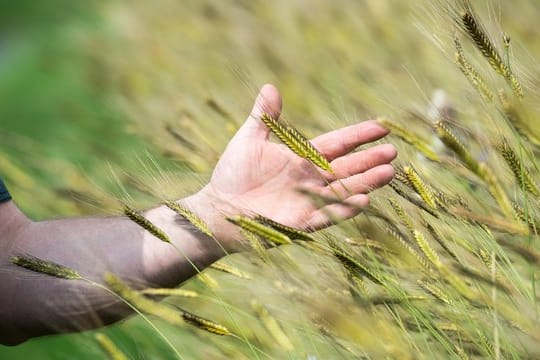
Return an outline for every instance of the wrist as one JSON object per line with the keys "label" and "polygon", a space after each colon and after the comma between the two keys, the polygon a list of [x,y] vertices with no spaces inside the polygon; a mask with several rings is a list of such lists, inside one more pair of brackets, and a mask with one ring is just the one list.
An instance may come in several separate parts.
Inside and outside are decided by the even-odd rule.
{"label": "wrist", "polygon": [[2,229],[0,236],[0,255],[6,255],[10,253],[12,248],[16,245],[17,240],[21,237],[21,235],[33,222],[23,214],[15,204],[13,201],[9,201],[0,203],[0,229]]}
{"label": "wrist", "polygon": [[206,185],[203,189],[196,193],[179,201],[180,204],[185,207],[200,219],[208,228],[214,237],[217,245],[217,242],[223,246],[227,252],[235,252],[240,250],[239,241],[241,235],[236,226],[227,221],[227,217],[236,215],[240,212],[232,203],[221,197],[212,189],[210,185]]}

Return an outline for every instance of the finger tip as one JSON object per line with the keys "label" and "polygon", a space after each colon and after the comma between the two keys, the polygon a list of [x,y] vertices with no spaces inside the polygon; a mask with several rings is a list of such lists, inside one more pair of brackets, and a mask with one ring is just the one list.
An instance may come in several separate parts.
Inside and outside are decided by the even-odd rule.
{"label": "finger tip", "polygon": [[357,194],[352,196],[347,199],[346,203],[361,209],[368,207],[370,203],[370,197],[366,194]]}
{"label": "finger tip", "polygon": [[390,130],[385,127],[375,120],[368,120],[360,123],[359,126],[361,126],[361,130],[364,132],[369,134],[370,141],[374,141],[380,139],[384,137],[390,133]]}
{"label": "finger tip", "polygon": [[390,160],[388,161],[393,161],[398,155],[397,148],[392,144],[383,144],[383,151],[386,156],[385,157]]}
{"label": "finger tip", "polygon": [[264,113],[270,114],[273,118],[277,119],[280,115],[282,107],[282,99],[278,89],[273,84],[267,83],[262,86],[261,88],[255,104],[255,112],[261,115]]}
{"label": "finger tip", "polygon": [[379,176],[384,179],[386,183],[390,182],[393,178],[395,173],[395,171],[394,167],[390,164],[383,164],[385,165],[380,165],[378,170],[379,172]]}

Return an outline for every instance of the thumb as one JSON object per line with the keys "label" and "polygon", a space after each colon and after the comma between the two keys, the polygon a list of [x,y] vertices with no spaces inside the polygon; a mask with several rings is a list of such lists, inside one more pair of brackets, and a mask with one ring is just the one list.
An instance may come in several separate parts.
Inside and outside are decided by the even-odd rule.
{"label": "thumb", "polygon": [[266,113],[275,119],[278,119],[280,115],[282,107],[282,100],[278,90],[274,85],[269,84],[265,84],[261,89],[256,99],[252,110],[248,118],[239,131],[238,134],[254,136],[266,139],[269,137],[270,130],[268,128],[260,119],[261,116]]}

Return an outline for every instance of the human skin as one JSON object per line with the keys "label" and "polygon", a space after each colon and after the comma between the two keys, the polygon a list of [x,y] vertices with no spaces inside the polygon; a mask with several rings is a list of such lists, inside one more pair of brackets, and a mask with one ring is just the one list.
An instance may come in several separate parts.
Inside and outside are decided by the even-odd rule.
{"label": "human skin", "polygon": [[[84,282],[54,278],[11,265],[11,256],[23,254],[58,263],[76,270],[86,278],[100,282],[106,272],[112,272],[134,287],[148,286],[171,287],[176,286],[226,255],[242,250],[241,237],[236,227],[227,221],[225,217],[240,214],[259,214],[289,226],[312,231],[331,225],[335,220],[351,218],[369,204],[368,192],[387,184],[395,174],[390,163],[397,155],[395,148],[388,144],[377,145],[362,151],[353,152],[358,146],[381,139],[389,132],[374,121],[366,121],[324,134],[312,140],[312,144],[331,162],[333,174],[320,170],[282,145],[269,141],[269,129],[260,121],[260,115],[266,113],[277,119],[281,111],[281,98],[275,86],[264,85],[249,117],[231,140],[216,166],[209,183],[196,193],[178,201],[203,219],[213,232],[215,239],[202,234],[164,205],[147,211],[143,215],[165,232],[174,246],[158,239],[126,217],[75,218],[35,222],[27,218],[12,201],[0,204],[0,343],[14,345],[36,336],[89,329],[112,323],[130,314],[128,307],[101,289]],[[305,189],[323,196],[339,197],[344,203],[321,206],[300,193],[298,189]]]}

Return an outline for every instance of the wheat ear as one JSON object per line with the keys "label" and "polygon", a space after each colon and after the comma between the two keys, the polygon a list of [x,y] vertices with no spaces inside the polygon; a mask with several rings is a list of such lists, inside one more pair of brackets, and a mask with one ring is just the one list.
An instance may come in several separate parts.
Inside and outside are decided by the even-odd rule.
{"label": "wheat ear", "polygon": [[201,232],[211,237],[215,237],[214,236],[207,224],[195,214],[191,211],[185,207],[175,202],[171,201],[165,201],[165,205],[179,215],[184,218]]}
{"label": "wheat ear", "polygon": [[497,146],[497,148],[514,175],[520,187],[520,188],[524,189],[535,196],[540,196],[540,191],[538,187],[527,168],[526,169],[524,165],[521,160],[514,151],[509,144],[505,138]]}
{"label": "wheat ear", "polygon": [[459,263],[461,262],[460,260],[454,251],[449,247],[447,243],[443,238],[441,234],[430,224],[426,224],[426,227],[432,236],[447,253],[455,260]]}
{"label": "wheat ear", "polygon": [[502,59],[491,40],[478,21],[472,13],[468,11],[466,11],[461,14],[462,23],[467,33],[484,56],[489,62],[495,71],[504,77],[514,92],[517,97],[523,97],[523,90],[518,80],[510,69]]}
{"label": "wheat ear", "polygon": [[140,291],[141,294],[155,296],[177,296],[181,297],[194,298],[200,295],[196,291],[177,288],[171,288],[173,289],[165,288],[149,288]]}
{"label": "wheat ear", "polygon": [[356,260],[350,255],[338,247],[336,243],[332,240],[328,238],[328,243],[334,255],[346,269],[352,273],[359,273],[364,276],[365,276],[373,282],[380,285],[384,284],[383,280],[368,268]]}
{"label": "wheat ear", "polygon": [[414,189],[420,196],[429,207],[433,210],[437,210],[437,203],[433,194],[431,191],[413,168],[409,166],[405,166],[403,169],[408,180]]}
{"label": "wheat ear", "polygon": [[249,280],[252,279],[249,275],[230,265],[226,264],[222,262],[216,262],[209,266],[211,268],[215,270],[230,274],[235,276],[241,278]]}
{"label": "wheat ear", "polygon": [[423,280],[418,280],[417,282],[419,286],[420,286],[430,294],[442,302],[448,305],[452,305],[452,301],[448,295],[448,294],[438,287]]}
{"label": "wheat ear", "polygon": [[390,197],[388,200],[391,206],[398,216],[402,222],[411,233],[414,231],[414,227],[412,222],[412,218],[408,215],[402,207],[394,198]]}
{"label": "wheat ear", "polygon": [[311,235],[304,231],[285,225],[265,217],[261,215],[257,215],[254,220],[265,225],[269,226],[278,231],[285,234],[292,240],[315,241]]}
{"label": "wheat ear", "polygon": [[428,273],[432,272],[432,268],[426,260],[425,257],[418,253],[416,249],[411,246],[399,232],[394,229],[388,228],[387,227],[386,231],[391,237],[398,241],[401,247],[402,247],[410,253]]}
{"label": "wheat ear", "polygon": [[240,232],[241,232],[244,238],[248,240],[249,244],[253,250],[254,250],[257,255],[263,262],[268,263],[270,260],[268,255],[266,251],[266,248],[263,242],[263,240],[256,235],[249,231],[240,228]]}
{"label": "wheat ear", "polygon": [[414,205],[427,212],[436,218],[438,218],[439,214],[424,203],[420,198],[414,197],[407,193],[402,189],[393,181],[388,184],[388,185],[400,196]]}
{"label": "wheat ear", "polygon": [[518,218],[525,223],[528,224],[529,228],[532,233],[533,234],[537,234],[540,230],[540,221],[529,212],[526,211],[520,206],[517,203],[513,202],[512,205],[515,212]]}
{"label": "wheat ear", "polygon": [[439,121],[434,124],[436,132],[438,136],[445,145],[454,152],[465,165],[466,167],[474,173],[477,174],[479,173],[479,162],[474,159],[471,154],[462,143],[458,139],[455,135],[443,122]]}
{"label": "wheat ear", "polygon": [[123,211],[126,216],[131,220],[162,241],[170,243],[170,239],[166,233],[146,218],[139,212],[126,205],[124,205]]}
{"label": "wheat ear", "polygon": [[483,224],[487,226],[492,229],[514,235],[528,235],[529,231],[527,227],[519,223],[503,218],[492,215],[488,216],[476,213],[464,208],[458,207],[452,207],[450,210],[451,213],[455,215],[472,222]]}
{"label": "wheat ear", "polygon": [[455,61],[461,71],[465,76],[471,84],[481,95],[486,101],[490,102],[493,100],[494,96],[482,77],[467,59],[464,54],[463,47],[456,33],[454,36],[454,42],[456,50]]}
{"label": "wheat ear", "polygon": [[430,245],[423,235],[423,234],[416,230],[413,230],[413,237],[416,243],[420,249],[429,261],[439,269],[442,265],[439,257],[435,251]]}
{"label": "wheat ear", "polygon": [[261,321],[264,326],[278,344],[282,348],[286,351],[290,351],[294,350],[294,347],[280,325],[279,324],[274,317],[272,317],[266,308],[262,305],[253,300],[251,303],[252,308]]}
{"label": "wheat ear", "polygon": [[227,328],[210,320],[204,318],[194,314],[181,309],[180,309],[182,317],[184,321],[198,328],[214,334],[222,336],[233,335]]}
{"label": "wheat ear", "polygon": [[261,120],[278,138],[281,141],[292,151],[299,156],[308,160],[320,168],[327,171],[332,171],[331,166],[327,159],[297,130],[290,126],[286,126],[280,123],[267,114],[262,114]]}
{"label": "wheat ear", "polygon": [[268,240],[273,243],[277,245],[291,244],[290,238],[286,235],[276,230],[271,227],[264,225],[250,218],[245,216],[238,215],[234,217],[228,217],[227,220],[232,223],[238,226],[244,230]]}
{"label": "wheat ear", "polygon": [[52,262],[46,261],[36,257],[28,255],[19,255],[11,257],[11,262],[15,265],[36,272],[59,278],[71,280],[82,280],[83,278],[78,272],[65,266]]}
{"label": "wheat ear", "polygon": [[484,180],[487,186],[489,191],[497,202],[499,206],[505,215],[510,218],[514,218],[514,212],[512,208],[512,205],[505,191],[490,167],[484,163],[480,163],[479,173],[480,177]]}

